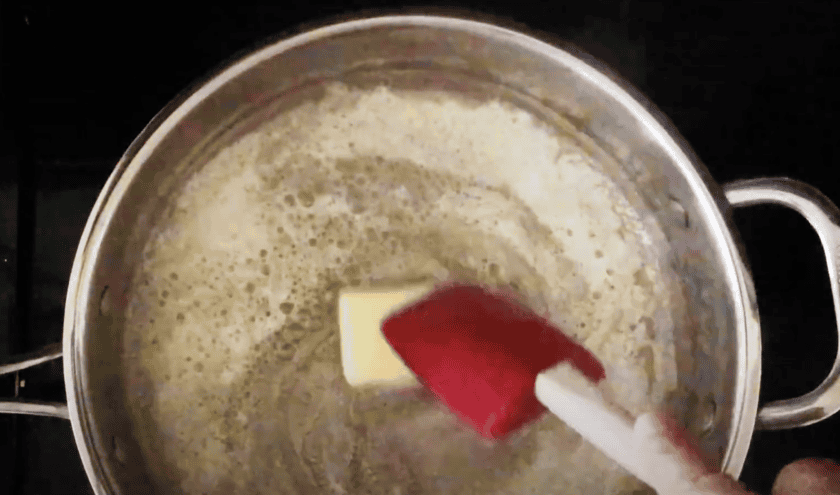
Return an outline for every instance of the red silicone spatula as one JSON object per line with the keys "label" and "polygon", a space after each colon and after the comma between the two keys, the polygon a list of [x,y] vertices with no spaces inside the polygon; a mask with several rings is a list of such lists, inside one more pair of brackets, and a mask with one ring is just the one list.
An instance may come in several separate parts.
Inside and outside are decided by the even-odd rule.
{"label": "red silicone spatula", "polygon": [[538,374],[565,360],[595,383],[606,377],[604,368],[590,352],[566,336],[546,320],[509,299],[474,286],[455,285],[434,291],[423,299],[393,314],[383,322],[382,331],[389,344],[418,379],[455,413],[487,438],[499,438],[535,419],[547,410],[535,395],[535,382]]}
{"label": "red silicone spatula", "polygon": [[475,286],[453,285],[433,291],[420,300],[393,313],[382,322],[382,333],[395,352],[422,383],[457,415],[487,438],[500,438],[537,418],[548,409],[581,434],[590,442],[660,494],[693,494],[704,493],[688,481],[687,467],[675,449],[661,438],[653,414],[644,414],[634,419],[625,412],[608,404],[592,385],[605,378],[605,369],[590,352],[565,335],[548,321],[510,299]]}

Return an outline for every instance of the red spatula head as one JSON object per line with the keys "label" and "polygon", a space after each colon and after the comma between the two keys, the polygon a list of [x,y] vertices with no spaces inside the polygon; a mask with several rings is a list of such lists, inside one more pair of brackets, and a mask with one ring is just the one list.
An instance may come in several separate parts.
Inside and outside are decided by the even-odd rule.
{"label": "red spatula head", "polygon": [[604,368],[590,352],[565,335],[548,321],[512,300],[474,286],[454,285],[434,291],[421,300],[393,314],[384,321],[382,328],[384,336],[406,365],[435,396],[461,418],[470,424],[484,437],[494,439],[500,438],[540,416],[546,410],[537,399],[534,390],[537,374],[563,361],[567,361],[596,383],[605,377]]}

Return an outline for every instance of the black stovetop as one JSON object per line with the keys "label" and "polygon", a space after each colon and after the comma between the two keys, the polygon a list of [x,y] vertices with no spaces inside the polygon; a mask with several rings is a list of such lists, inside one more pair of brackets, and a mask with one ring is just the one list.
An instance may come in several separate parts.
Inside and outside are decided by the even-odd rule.
{"label": "black stovetop", "polygon": [[[218,5],[202,3],[191,9],[167,10],[151,5],[32,1],[0,3],[0,96],[0,356],[0,362],[13,353],[29,351],[61,339],[64,294],[78,240],[96,195],[123,151],[153,115],[183,88],[227,58],[266,37],[330,17],[372,9],[396,10],[397,3],[367,0],[352,2],[293,1],[252,4],[242,0]],[[678,7],[656,0],[594,1],[570,3],[521,0],[504,4],[458,0],[459,7],[497,16],[573,41],[616,68],[654,101],[673,121],[719,182],[761,176],[789,176],[809,182],[840,204],[840,181],[834,180],[839,163],[837,119],[840,115],[840,42],[835,34],[837,11],[828,2],[780,0],[764,2],[701,1]],[[758,207],[736,213],[736,219],[752,265],[761,310],[764,352],[761,402],[799,395],[815,387],[829,370],[838,346],[828,280],[818,238],[803,219],[778,207]],[[0,491],[16,494],[91,494],[73,441],[69,422],[56,419],[0,416]],[[775,473],[786,463],[803,456],[840,457],[840,414],[820,424],[794,431],[756,432],[741,480],[760,493],[768,493]],[[60,362],[21,373],[20,396],[64,400]],[[0,379],[0,397],[15,395],[14,379]]]}

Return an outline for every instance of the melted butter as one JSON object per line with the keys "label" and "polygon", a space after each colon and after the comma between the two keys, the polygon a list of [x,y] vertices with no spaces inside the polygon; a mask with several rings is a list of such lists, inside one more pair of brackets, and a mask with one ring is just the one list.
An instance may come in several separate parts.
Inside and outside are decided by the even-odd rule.
{"label": "melted butter", "polygon": [[[334,84],[322,101],[303,104],[222,151],[187,184],[171,217],[160,223],[134,285],[129,315],[129,397],[140,429],[154,433],[139,439],[163,490],[188,493],[617,493],[642,487],[551,416],[542,419],[502,443],[488,443],[428,400],[349,389],[342,376],[335,306],[338,288],[430,279],[475,282],[511,289],[619,370],[609,378],[624,407],[634,412],[658,400],[671,385],[668,351],[631,325],[668,308],[664,285],[645,257],[640,223],[616,189],[584,152],[525,111],[497,101],[478,106],[444,98],[379,89],[361,92]],[[141,396],[136,383],[154,388]]]}

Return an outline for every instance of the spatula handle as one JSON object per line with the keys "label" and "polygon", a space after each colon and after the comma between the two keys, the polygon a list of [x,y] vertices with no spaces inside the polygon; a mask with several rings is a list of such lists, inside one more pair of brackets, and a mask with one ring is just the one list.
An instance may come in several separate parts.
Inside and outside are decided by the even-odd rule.
{"label": "spatula handle", "polygon": [[655,489],[659,495],[716,495],[716,493],[698,487],[690,481],[686,461],[680,458],[680,455],[661,434],[657,426],[657,421],[653,414],[647,413],[639,416],[634,425],[634,446],[636,450],[636,471],[640,473],[637,477]]}
{"label": "spatula handle", "polygon": [[586,440],[643,482],[655,489],[659,495],[715,495],[694,486],[688,479],[688,470],[676,451],[668,448],[667,440],[660,435],[655,418],[650,414],[645,414],[633,421],[623,412],[608,405],[599,392],[567,364],[563,364],[537,375],[535,391],[537,397],[546,408],[583,436]]}

